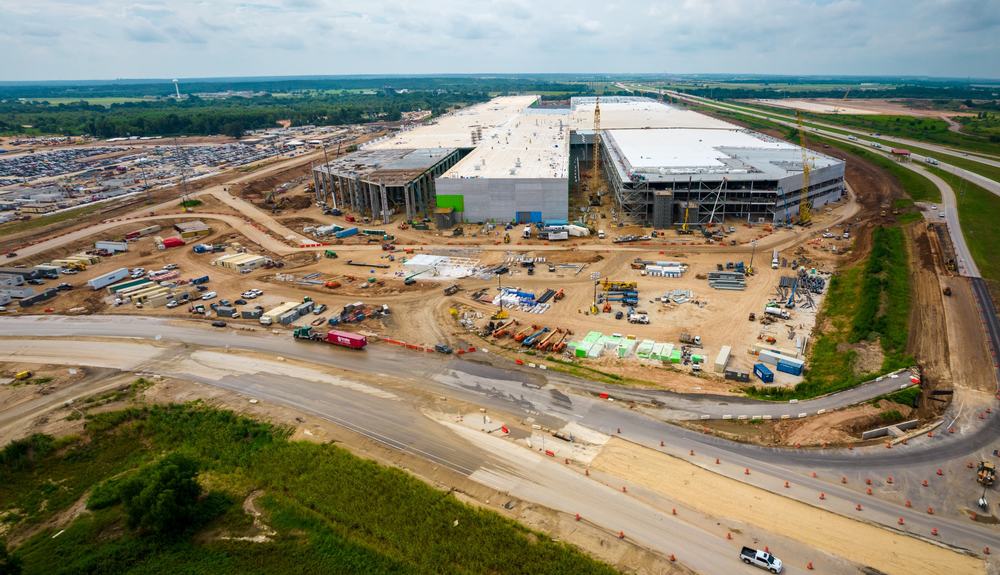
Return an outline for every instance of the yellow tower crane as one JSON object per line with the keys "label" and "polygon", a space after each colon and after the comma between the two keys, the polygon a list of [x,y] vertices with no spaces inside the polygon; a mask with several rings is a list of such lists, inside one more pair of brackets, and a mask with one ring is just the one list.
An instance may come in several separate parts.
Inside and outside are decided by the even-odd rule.
{"label": "yellow tower crane", "polygon": [[808,152],[806,145],[805,131],[802,120],[801,112],[796,113],[798,127],[803,169],[802,176],[802,184],[799,208],[799,225],[808,225],[811,221],[811,215],[809,195],[810,175],[811,168],[809,163]]}
{"label": "yellow tower crane", "polygon": [[601,118],[599,100],[599,95],[595,101],[594,120],[594,134],[591,169],[588,189],[592,196],[596,195],[599,203],[605,189],[604,181],[601,177],[600,158],[600,153],[601,139],[600,130]]}

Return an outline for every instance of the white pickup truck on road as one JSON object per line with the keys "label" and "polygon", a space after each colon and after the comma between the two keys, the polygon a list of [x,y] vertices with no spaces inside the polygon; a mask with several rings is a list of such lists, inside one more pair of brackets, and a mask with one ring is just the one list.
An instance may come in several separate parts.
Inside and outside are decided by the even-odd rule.
{"label": "white pickup truck on road", "polygon": [[767,570],[774,574],[778,574],[782,572],[783,568],[781,560],[775,557],[768,552],[755,549],[743,546],[740,555],[741,560],[745,563],[754,565]]}

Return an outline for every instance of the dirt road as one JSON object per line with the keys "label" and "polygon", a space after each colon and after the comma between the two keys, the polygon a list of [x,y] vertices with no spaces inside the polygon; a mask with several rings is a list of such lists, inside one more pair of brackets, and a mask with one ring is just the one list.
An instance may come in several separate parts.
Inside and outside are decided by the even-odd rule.
{"label": "dirt road", "polygon": [[638,484],[669,497],[673,497],[700,511],[745,522],[798,541],[819,551],[851,559],[891,575],[940,574],[981,575],[984,571],[983,561],[950,550],[804,504],[717,475],[690,464],[628,442],[612,439],[591,464],[594,468],[623,477],[630,483]]}

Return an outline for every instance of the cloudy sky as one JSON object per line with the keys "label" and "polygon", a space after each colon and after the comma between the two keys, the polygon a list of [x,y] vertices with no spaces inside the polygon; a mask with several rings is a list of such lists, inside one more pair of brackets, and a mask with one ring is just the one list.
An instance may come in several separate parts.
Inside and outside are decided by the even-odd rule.
{"label": "cloudy sky", "polygon": [[262,75],[535,72],[662,72],[677,73],[890,74],[1000,78],[1000,0],[354,0],[0,0],[1,80],[152,78]]}

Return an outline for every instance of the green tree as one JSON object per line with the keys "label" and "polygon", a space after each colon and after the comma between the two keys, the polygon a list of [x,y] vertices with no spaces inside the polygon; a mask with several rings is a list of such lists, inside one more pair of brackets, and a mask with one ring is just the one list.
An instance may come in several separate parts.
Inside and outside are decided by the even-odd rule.
{"label": "green tree", "polygon": [[121,499],[127,514],[129,526],[143,533],[165,536],[175,536],[184,532],[196,518],[198,500],[202,491],[196,480],[198,463],[187,456],[175,453],[148,467],[121,485]]}
{"label": "green tree", "polygon": [[22,566],[20,558],[9,553],[4,542],[0,540],[0,575],[20,575],[22,571]]}

